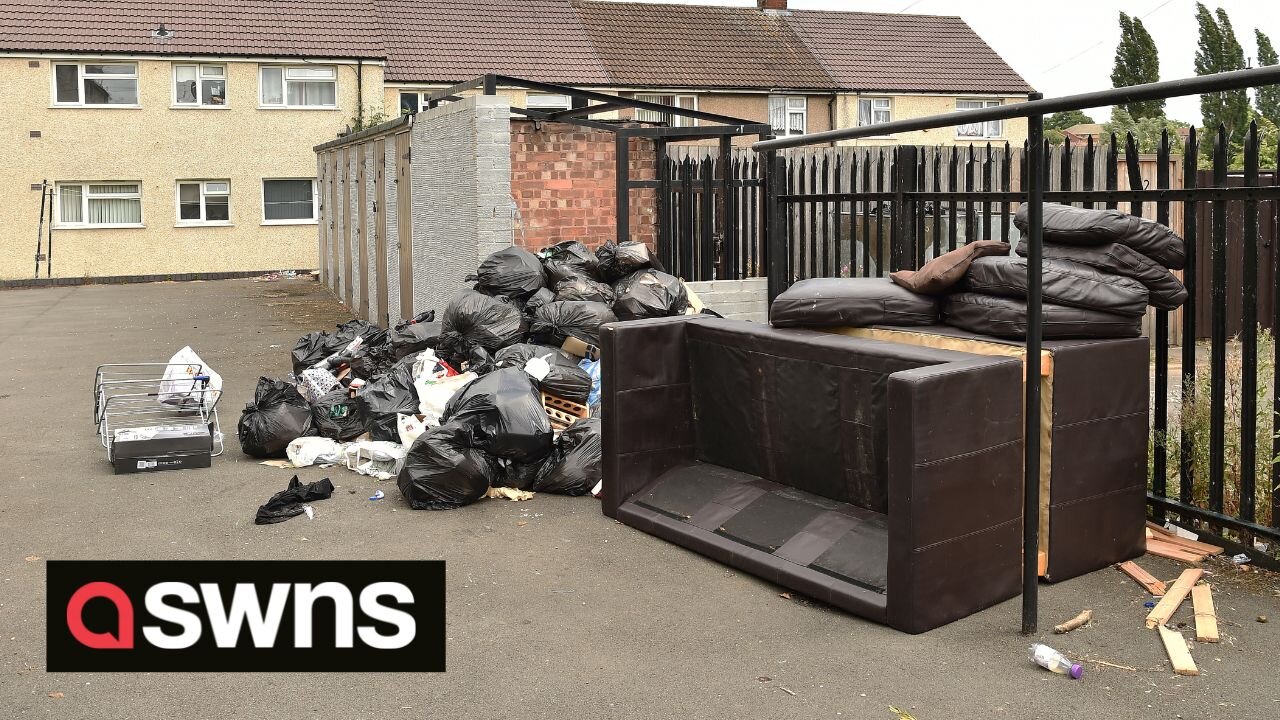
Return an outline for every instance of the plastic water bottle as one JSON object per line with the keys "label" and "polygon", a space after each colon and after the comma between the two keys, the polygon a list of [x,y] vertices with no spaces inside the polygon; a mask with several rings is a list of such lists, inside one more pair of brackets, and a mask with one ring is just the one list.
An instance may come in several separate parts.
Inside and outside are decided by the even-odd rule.
{"label": "plastic water bottle", "polygon": [[1046,645],[1038,643],[1030,647],[1030,659],[1035,663],[1053,672],[1067,675],[1073,679],[1078,679],[1082,676],[1083,666],[1078,663],[1074,663],[1061,653]]}

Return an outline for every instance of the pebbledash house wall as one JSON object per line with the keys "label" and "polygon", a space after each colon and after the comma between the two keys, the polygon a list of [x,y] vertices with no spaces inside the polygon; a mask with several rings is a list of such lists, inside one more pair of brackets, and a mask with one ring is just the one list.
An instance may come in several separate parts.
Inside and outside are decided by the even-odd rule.
{"label": "pebbledash house wall", "polygon": [[[50,56],[11,56],[0,58],[0,89],[4,102],[4,121],[0,134],[0,185],[10,198],[0,215],[0,234],[5,248],[0,256],[0,279],[32,278],[41,194],[31,186],[47,181],[129,181],[141,183],[142,228],[54,228],[53,277],[99,277],[317,267],[315,223],[283,225],[263,224],[262,183],[263,178],[315,178],[314,144],[332,138],[355,117],[358,102],[355,63],[314,58],[305,61],[337,66],[337,107],[332,109],[260,109],[257,59],[214,58],[109,58],[138,64],[139,107],[99,108],[53,106]],[[223,226],[177,226],[176,183],[180,180],[230,180],[230,224]],[[216,108],[174,108],[172,100],[174,62],[225,64],[227,71],[227,105]],[[365,62],[362,68],[366,110],[380,110],[383,69],[377,62]],[[58,56],[58,60],[81,62],[108,59],[100,56]]]}
{"label": "pebbledash house wall", "polygon": [[[532,251],[566,240],[577,240],[592,248],[617,238],[616,196],[616,137],[614,133],[565,123],[541,122],[513,118],[511,122],[511,190],[514,209],[514,243]],[[632,240],[644,242],[656,248],[657,210],[655,189],[634,189],[630,192],[629,225]],[[636,180],[655,180],[657,176],[656,145],[650,138],[630,138],[629,176]]]}

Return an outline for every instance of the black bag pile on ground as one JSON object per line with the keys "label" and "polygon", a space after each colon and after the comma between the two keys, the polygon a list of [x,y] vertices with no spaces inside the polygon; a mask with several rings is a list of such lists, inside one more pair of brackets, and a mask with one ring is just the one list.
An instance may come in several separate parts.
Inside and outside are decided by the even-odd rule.
{"label": "black bag pile on ground", "polygon": [[469,358],[473,347],[479,346],[492,353],[506,346],[520,341],[524,338],[526,327],[520,309],[504,297],[494,297],[472,290],[462,290],[451,300],[444,313],[441,334],[437,337],[436,355],[456,367]]}
{"label": "black bag pile on ground", "polygon": [[683,315],[689,306],[688,295],[683,283],[675,277],[655,269],[647,269],[634,272],[616,283],[614,289],[616,298],[612,309],[620,321]]}
{"label": "black bag pile on ground", "polygon": [[602,282],[583,276],[576,276],[562,280],[555,285],[555,301],[586,301],[602,303],[606,305],[612,305],[615,300],[615,293],[612,287]]}
{"label": "black bag pile on ground", "polygon": [[538,254],[543,260],[549,279],[559,281],[575,275],[593,279],[598,277],[598,259],[595,253],[578,241],[569,240],[544,248]]}
{"label": "black bag pile on ground", "polygon": [[513,246],[493,253],[480,264],[476,277],[476,289],[488,295],[502,296],[522,300],[527,298],[546,286],[542,264],[536,256],[524,249]]}
{"label": "black bag pile on ground", "polygon": [[405,464],[397,479],[397,486],[412,508],[418,510],[445,510],[458,508],[472,503],[484,496],[493,481],[500,476],[501,471],[497,459],[481,449],[470,447],[471,433],[464,422],[451,422],[428,430],[417,438],[408,451]]}
{"label": "black bag pile on ground", "polygon": [[577,496],[588,494],[602,478],[601,421],[597,418],[577,420],[557,438],[551,457],[543,464],[541,472],[529,487],[532,491]]}
{"label": "black bag pile on ground", "polygon": [[576,366],[567,366],[559,364],[551,364],[548,373],[540,380],[536,381],[540,389],[550,395],[572,402],[586,405],[592,385],[591,377],[587,372]]}
{"label": "black bag pile on ground", "polygon": [[358,337],[362,338],[365,348],[379,345],[387,332],[364,320],[354,319],[338,325],[336,329],[330,332],[318,331],[307,334],[299,338],[291,354],[293,368],[295,375],[299,374],[342,350]]}
{"label": "black bag pile on ground", "polygon": [[549,419],[543,407],[540,394],[532,377],[520,368],[503,368],[492,372],[470,383],[455,394],[447,404],[441,418],[442,424],[459,423],[468,433],[471,447],[483,450],[499,458],[522,463],[541,461],[550,453],[553,434]]}
{"label": "black bag pile on ground", "polygon": [[351,440],[366,432],[366,420],[360,404],[349,396],[347,388],[339,386],[314,402],[311,408],[313,429],[321,436],[339,441]]}
{"label": "black bag pile on ground", "polygon": [[421,314],[410,320],[399,322],[389,331],[387,341],[394,359],[398,360],[406,356],[435,346],[438,337],[442,329],[442,323],[435,322],[435,311],[431,310]]}
{"label": "black bag pile on ground", "polygon": [[646,244],[636,241],[628,241],[620,244],[607,242],[596,251],[599,277],[607,282],[614,283],[637,271],[648,268],[652,268],[661,271],[665,270]]}
{"label": "black bag pile on ground", "polygon": [[388,372],[370,381],[357,392],[356,401],[367,430],[374,440],[399,441],[398,414],[414,414],[418,412],[419,402],[414,385],[413,368],[414,356],[409,356],[396,363]]}
{"label": "black bag pile on ground", "polygon": [[523,314],[528,317],[532,317],[538,308],[556,300],[555,294],[550,288],[542,288],[532,295],[525,303],[523,309]]}
{"label": "black bag pile on ground", "polygon": [[244,452],[250,456],[262,458],[283,457],[287,446],[292,440],[311,433],[311,408],[293,384],[282,380],[260,377],[255,391],[254,400],[246,405],[237,425],[239,441]]}
{"label": "black bag pile on ground", "polygon": [[596,302],[576,301],[556,301],[539,308],[536,312],[530,330],[530,339],[535,343],[552,345],[558,347],[562,346],[566,338],[574,337],[590,345],[598,346],[600,342],[600,325],[619,320],[608,305]]}

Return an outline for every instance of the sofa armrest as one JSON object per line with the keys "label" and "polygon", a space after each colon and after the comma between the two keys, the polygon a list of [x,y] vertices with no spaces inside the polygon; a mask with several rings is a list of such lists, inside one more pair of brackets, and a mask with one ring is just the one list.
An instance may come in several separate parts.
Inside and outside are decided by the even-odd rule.
{"label": "sofa armrest", "polygon": [[1012,358],[983,357],[901,371],[890,375],[887,389],[889,529],[887,595],[890,624],[910,632],[920,632],[970,614],[1015,595],[1019,591],[1021,572],[1022,460],[1022,362]]}
{"label": "sofa armrest", "polygon": [[686,327],[696,319],[682,317],[607,324],[601,330],[601,408],[603,467],[603,513],[616,518],[617,508],[633,494],[674,466],[693,461],[694,437],[689,366],[686,345]]}

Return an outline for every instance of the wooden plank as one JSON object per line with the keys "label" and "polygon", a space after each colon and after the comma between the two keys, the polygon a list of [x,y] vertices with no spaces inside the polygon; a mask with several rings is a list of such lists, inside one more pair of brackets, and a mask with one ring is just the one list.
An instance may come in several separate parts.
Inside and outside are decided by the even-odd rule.
{"label": "wooden plank", "polygon": [[1186,569],[1180,576],[1147,617],[1144,625],[1149,629],[1165,623],[1171,618],[1203,573],[1202,569]]}
{"label": "wooden plank", "polygon": [[1164,541],[1158,538],[1147,539],[1146,547],[1147,553],[1192,564],[1205,560],[1205,555]]}
{"label": "wooden plank", "polygon": [[1149,538],[1155,537],[1165,542],[1180,546],[1198,553],[1208,555],[1216,555],[1224,552],[1224,548],[1210,544],[1200,542],[1182,537],[1166,529],[1148,521],[1147,525]]}
{"label": "wooden plank", "polygon": [[1157,579],[1144,569],[1132,561],[1127,561],[1117,565],[1117,568],[1133,579],[1153,595],[1158,597],[1166,594],[1166,587],[1165,583]]}
{"label": "wooden plank", "polygon": [[1159,629],[1161,638],[1172,665],[1175,674],[1187,676],[1199,676],[1199,671],[1192,658],[1184,637],[1179,633],[1161,625]]}
{"label": "wooden plank", "polygon": [[385,138],[378,138],[375,143],[374,160],[376,164],[375,173],[374,205],[375,219],[375,285],[376,297],[374,322],[383,327],[390,327],[388,316],[388,267],[385,171],[386,159]]}
{"label": "wooden plank", "polygon": [[354,145],[356,166],[355,231],[353,236],[356,243],[357,267],[353,273],[353,278],[359,278],[358,291],[354,298],[354,303],[350,308],[357,316],[366,320],[372,320],[369,308],[369,292],[370,282],[369,271],[368,224],[369,214],[367,188],[367,159],[366,142]]}
{"label": "wooden plank", "polygon": [[1198,584],[1192,588],[1192,594],[1197,640],[1201,642],[1215,643],[1219,641],[1219,637],[1216,614],[1211,593],[1211,586],[1207,584]]}
{"label": "wooden plank", "polygon": [[397,173],[396,182],[397,222],[400,311],[400,319],[411,319],[415,314],[413,302],[412,214],[411,159],[411,135],[407,132],[395,135],[396,169]]}

